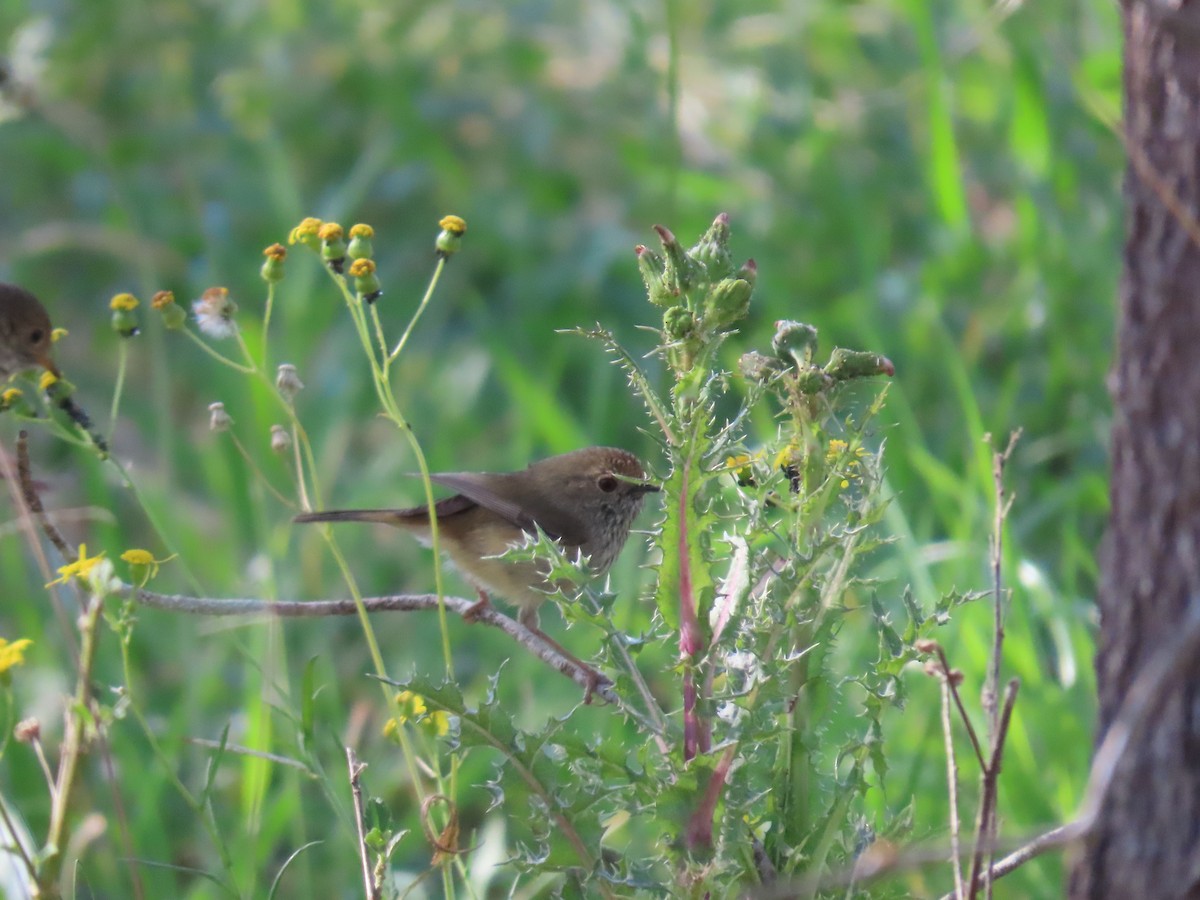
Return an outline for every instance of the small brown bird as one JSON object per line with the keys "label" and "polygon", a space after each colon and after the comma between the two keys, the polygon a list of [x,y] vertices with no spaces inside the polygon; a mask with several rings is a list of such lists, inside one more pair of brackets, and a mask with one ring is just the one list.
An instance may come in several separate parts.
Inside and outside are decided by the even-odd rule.
{"label": "small brown bird", "polygon": [[15,285],[0,283],[0,381],[7,380],[10,376],[40,365],[58,376],[58,370],[50,355],[52,328],[49,317],[44,307],[33,294]]}
{"label": "small brown bird", "polygon": [[[510,562],[493,558],[540,528],[570,552],[577,551],[588,558],[590,570],[601,574],[611,567],[628,537],[632,523],[643,505],[644,495],[660,488],[646,481],[644,469],[634,455],[616,448],[591,447],[534,462],[524,470],[510,473],[437,473],[430,480],[459,492],[434,504],[440,544],[448,557],[481,593],[480,608],[488,603],[488,593],[499,594],[518,608],[518,621],[540,634],[537,611],[551,588],[537,562]],[[387,524],[410,532],[427,547],[431,537],[427,506],[403,509],[333,510],[298,515],[295,522],[365,521]]]}

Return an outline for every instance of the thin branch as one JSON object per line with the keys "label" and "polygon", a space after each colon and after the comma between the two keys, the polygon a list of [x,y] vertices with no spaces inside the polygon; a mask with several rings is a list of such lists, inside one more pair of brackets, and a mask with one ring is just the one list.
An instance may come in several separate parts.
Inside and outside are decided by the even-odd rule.
{"label": "thin branch", "polygon": [[380,900],[381,894],[372,874],[366,837],[364,819],[365,815],[360,777],[366,765],[358,760],[352,748],[345,748],[349,772],[349,781],[352,793],[359,852],[364,881],[365,897],[369,900]]}
{"label": "thin branch", "polygon": [[958,687],[962,675],[951,668],[943,648],[937,642],[932,642],[933,646],[932,651],[936,654],[941,670],[939,675],[948,685],[950,692],[965,728],[979,764],[981,772],[986,769],[986,763],[981,744],[963,703]]}
{"label": "thin branch", "polygon": [[961,863],[960,832],[960,821],[958,811],[958,771],[953,739],[950,708],[951,688],[951,679],[947,674],[943,674],[941,688],[941,701],[942,723],[947,763],[947,774],[952,865],[955,885],[955,900],[963,900],[963,879]]}
{"label": "thin branch", "polygon": [[[993,827],[996,821],[995,810],[998,794],[998,780],[1005,741],[1020,682],[1014,678],[1007,685],[1004,702],[993,741],[991,757],[983,774],[982,794],[976,832],[976,842],[967,891],[967,897],[975,897],[981,877],[985,877],[982,871],[985,851],[990,854],[995,846]],[[987,871],[990,876],[990,864]]]}
{"label": "thin branch", "polygon": [[1010,434],[1007,446],[1002,452],[992,452],[992,471],[995,503],[991,547],[991,562],[993,586],[994,626],[992,654],[983,692],[983,705],[989,719],[989,735],[995,736],[998,725],[998,713],[997,700],[999,687],[1001,654],[1004,636],[1003,619],[1003,591],[1002,572],[1003,550],[1003,527],[1012,502],[1010,497],[1006,502],[1003,479],[1005,466],[1022,434],[1020,428]]}
{"label": "thin branch", "polygon": [[28,446],[28,433],[22,429],[18,436],[17,445],[18,479],[24,504],[36,520],[46,536],[59,552],[64,560],[70,562],[75,558],[75,554],[56,527],[48,519],[32,476]]}
{"label": "thin branch", "polygon": [[[150,608],[200,615],[223,616],[278,616],[288,618],[342,616],[357,615],[358,608],[352,599],[305,601],[270,601],[252,598],[204,598],[181,595],[160,594],[125,584],[113,593]],[[476,610],[478,600],[444,596],[445,608],[472,621],[500,629],[552,668],[574,681],[586,690],[594,675],[576,664],[528,628],[490,606]],[[368,612],[438,610],[438,594],[402,594],[363,598],[363,606]],[[601,683],[593,692],[609,703],[618,703],[618,698],[610,684]]]}

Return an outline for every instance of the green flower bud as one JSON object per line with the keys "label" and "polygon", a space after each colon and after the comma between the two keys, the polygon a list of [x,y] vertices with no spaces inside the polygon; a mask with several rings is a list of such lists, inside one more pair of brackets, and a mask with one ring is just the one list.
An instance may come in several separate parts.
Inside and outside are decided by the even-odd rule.
{"label": "green flower bud", "polygon": [[664,314],[664,330],[669,340],[674,341],[684,340],[695,333],[697,322],[692,312],[681,306],[675,306],[666,310]]}
{"label": "green flower bud", "polygon": [[318,235],[321,241],[321,257],[331,270],[338,274],[342,274],[346,250],[342,227],[338,223],[328,222],[321,225],[318,231]]}
{"label": "green flower bud", "polygon": [[171,304],[161,309],[163,325],[168,329],[177,330],[182,328],[186,322],[187,318],[187,314],[185,310],[177,304]]}
{"label": "green flower bud", "polygon": [[660,254],[656,253],[643,245],[637,245],[635,249],[640,273],[647,291],[649,301],[654,305],[665,306],[674,302],[677,295],[673,295],[667,288],[664,280],[665,262]]}
{"label": "green flower bud", "polygon": [[758,274],[757,265],[754,259],[751,258],[746,261],[738,271],[738,277],[748,282],[753,286],[756,284]]}
{"label": "green flower bud", "polygon": [[442,229],[435,242],[437,255],[443,258],[448,258],[459,250],[462,242],[462,237],[466,230],[466,223],[461,217],[454,215],[448,215],[439,220],[439,225]]}
{"label": "green flower bud", "polygon": [[747,380],[762,383],[768,381],[777,375],[783,368],[778,360],[755,351],[751,351],[742,355],[739,360],[739,370]]}
{"label": "green flower bud", "polygon": [[824,367],[824,373],[832,380],[839,381],[885,374],[889,376],[894,375],[895,369],[893,364],[887,357],[867,351],[856,351],[843,348],[834,348],[829,361]]}
{"label": "green flower bud", "polygon": [[819,367],[809,364],[800,366],[797,376],[796,385],[800,393],[811,395],[819,393],[831,385],[832,381]]}
{"label": "green flower bud", "polygon": [[705,305],[704,320],[707,327],[719,330],[729,327],[745,317],[749,310],[752,287],[749,282],[738,278],[724,278],[710,290]]}
{"label": "green flower bud", "polygon": [[347,256],[352,259],[373,258],[373,251],[372,240],[374,232],[370,225],[360,224],[352,226],[349,233],[351,238],[347,248]]}
{"label": "green flower bud", "polygon": [[129,338],[139,333],[138,320],[135,311],[140,302],[130,293],[119,293],[110,300],[110,307],[112,311],[111,324],[114,330],[123,337]]}
{"label": "green flower bud", "polygon": [[776,324],[776,332],[772,340],[772,348],[778,357],[786,361],[794,360],[798,366],[803,367],[809,363],[817,345],[818,335],[817,329],[812,325],[791,320],[778,320]]}
{"label": "green flower bud", "polygon": [[701,268],[686,252],[672,232],[664,226],[655,225],[654,229],[659,236],[663,247],[665,258],[664,284],[668,290],[677,295],[688,290],[695,284],[702,272]]}
{"label": "green flower bud", "polygon": [[373,260],[364,258],[354,260],[350,267],[349,272],[356,292],[366,303],[372,303],[382,295],[381,284],[376,274],[376,266]]}
{"label": "green flower bud", "polygon": [[11,387],[0,392],[0,412],[10,412],[15,416],[22,418],[31,418],[35,417],[35,411],[20,389],[15,387]]}
{"label": "green flower bud", "polygon": [[732,274],[732,259],[728,246],[730,237],[729,216],[725,213],[720,213],[698,242],[688,253],[691,258],[705,268],[710,281],[718,281]]}
{"label": "green flower bud", "polygon": [[260,270],[260,274],[264,281],[271,283],[278,283],[284,279],[284,270],[283,263],[288,251],[280,244],[276,243],[266,248],[263,253],[266,258]]}
{"label": "green flower bud", "polygon": [[128,338],[132,337],[139,333],[139,328],[137,316],[135,312],[131,310],[121,309],[116,309],[112,311],[111,321],[112,329],[123,337]]}

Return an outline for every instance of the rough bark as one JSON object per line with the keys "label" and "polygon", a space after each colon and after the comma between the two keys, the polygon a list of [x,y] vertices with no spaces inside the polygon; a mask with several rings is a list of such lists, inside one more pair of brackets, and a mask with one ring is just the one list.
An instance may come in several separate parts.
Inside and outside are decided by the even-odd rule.
{"label": "rough bark", "polygon": [[[1132,719],[1124,698],[1150,660],[1177,645],[1200,606],[1200,225],[1200,26],[1200,3],[1176,0],[1125,0],[1125,129],[1129,161],[1126,176],[1127,227],[1116,362],[1111,381],[1115,410],[1112,444],[1111,515],[1102,564],[1100,645],[1096,662],[1100,705],[1098,744],[1110,730],[1126,727]],[[1073,898],[1200,897],[1200,654],[1188,654],[1150,699],[1152,713],[1134,729],[1073,871],[1070,892]]]}

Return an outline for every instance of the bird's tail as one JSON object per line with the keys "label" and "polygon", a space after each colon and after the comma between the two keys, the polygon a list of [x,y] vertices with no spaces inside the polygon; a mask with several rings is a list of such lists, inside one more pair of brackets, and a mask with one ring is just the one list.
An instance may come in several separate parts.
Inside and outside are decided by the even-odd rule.
{"label": "bird's tail", "polygon": [[298,523],[355,521],[380,523],[400,527],[418,525],[423,520],[428,521],[426,508],[416,508],[414,509],[366,509],[328,510],[298,514],[293,521]]}

